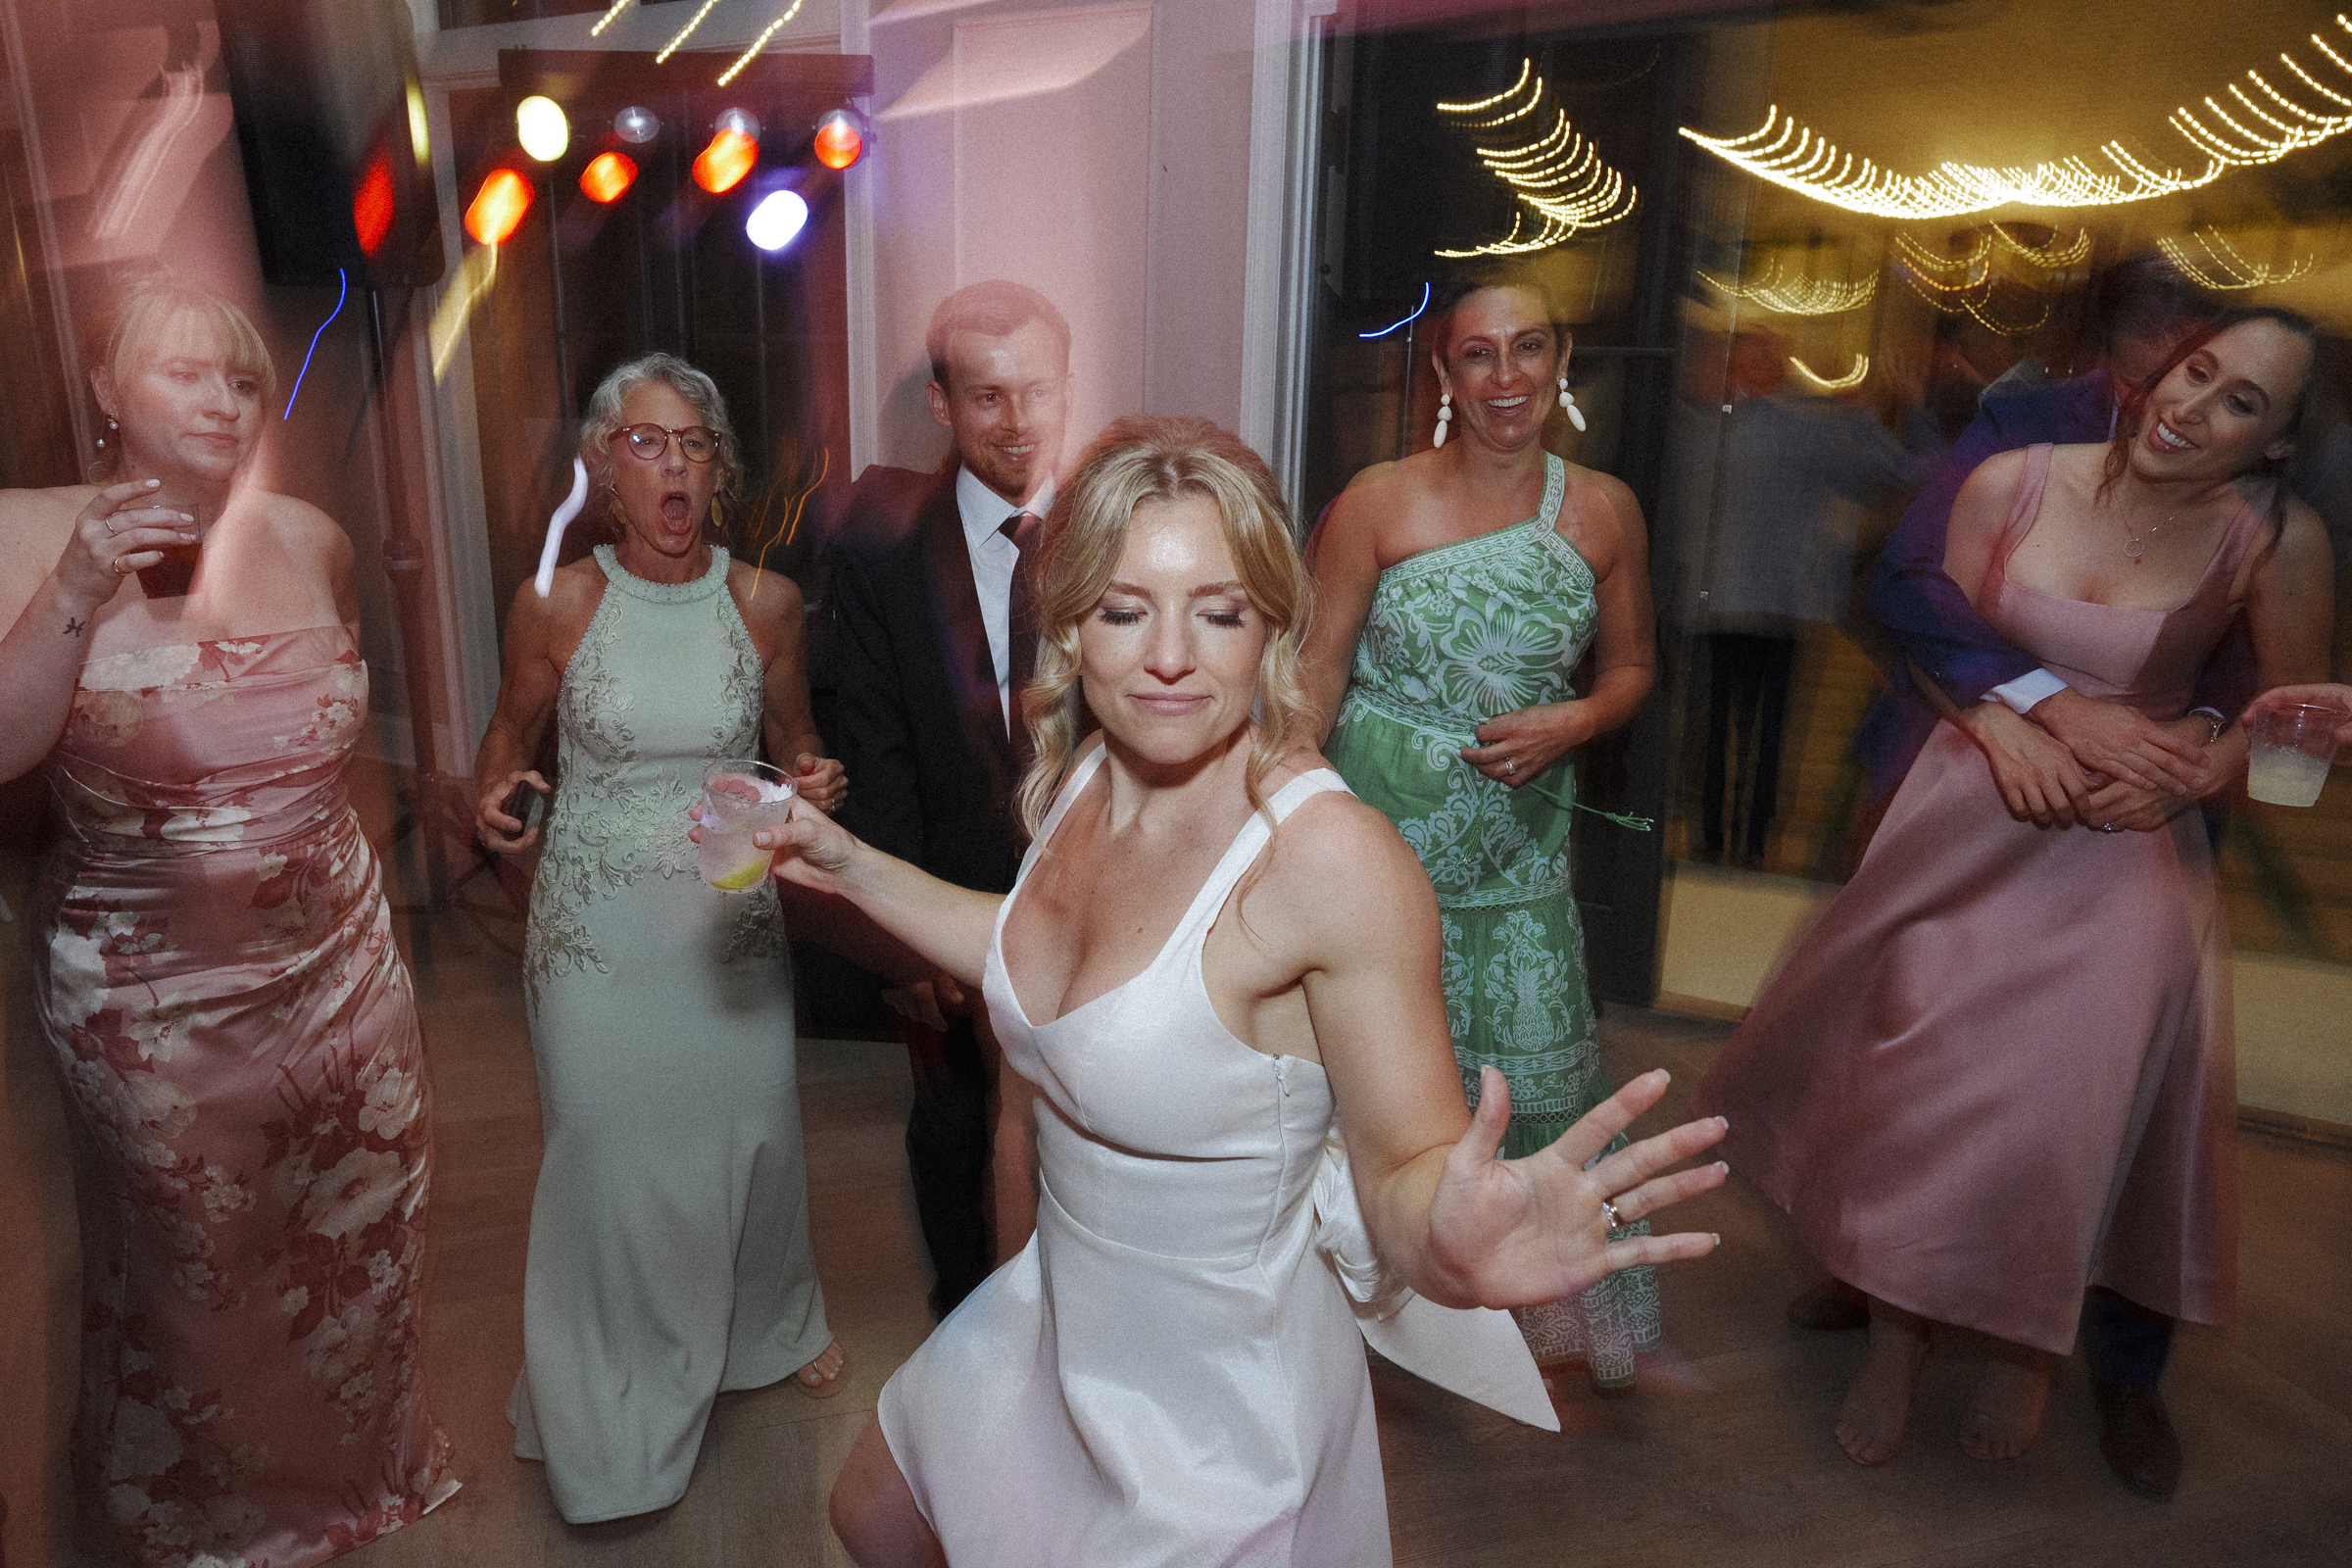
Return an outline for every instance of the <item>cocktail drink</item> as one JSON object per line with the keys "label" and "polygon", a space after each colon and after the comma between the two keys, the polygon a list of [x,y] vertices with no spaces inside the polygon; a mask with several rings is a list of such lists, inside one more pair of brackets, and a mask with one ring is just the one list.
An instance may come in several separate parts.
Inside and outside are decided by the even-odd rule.
{"label": "cocktail drink", "polygon": [[698,858],[699,875],[713,889],[739,893],[758,887],[769,869],[772,852],[756,847],[753,836],[761,829],[779,827],[788,819],[796,789],[790,777],[772,766],[750,760],[722,760],[710,763],[704,771],[703,790],[696,817],[703,830]]}
{"label": "cocktail drink", "polygon": [[2319,799],[2334,756],[2334,734],[2343,717],[2337,710],[2326,706],[2298,704],[2257,713],[2252,729],[2247,787],[2252,799],[2281,806],[2310,807]]}

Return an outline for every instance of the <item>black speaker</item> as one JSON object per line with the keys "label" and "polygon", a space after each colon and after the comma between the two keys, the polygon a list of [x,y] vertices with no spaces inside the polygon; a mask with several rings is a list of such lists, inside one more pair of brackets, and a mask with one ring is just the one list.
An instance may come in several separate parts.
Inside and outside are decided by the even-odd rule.
{"label": "black speaker", "polygon": [[217,13],[244,172],[266,278],[276,284],[315,285],[335,282],[339,268],[365,286],[419,286],[437,281],[445,270],[439,216],[410,9],[404,0],[218,0]]}

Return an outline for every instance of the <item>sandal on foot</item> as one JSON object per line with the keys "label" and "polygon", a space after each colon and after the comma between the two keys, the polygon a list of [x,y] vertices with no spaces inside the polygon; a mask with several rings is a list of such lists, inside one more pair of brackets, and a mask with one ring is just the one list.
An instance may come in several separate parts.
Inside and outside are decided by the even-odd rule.
{"label": "sandal on foot", "polygon": [[[839,1394],[846,1383],[847,1355],[836,1340],[819,1356],[794,1373],[790,1381],[805,1395],[815,1399],[829,1398]],[[831,1373],[823,1370],[822,1364],[828,1356],[835,1357]]]}

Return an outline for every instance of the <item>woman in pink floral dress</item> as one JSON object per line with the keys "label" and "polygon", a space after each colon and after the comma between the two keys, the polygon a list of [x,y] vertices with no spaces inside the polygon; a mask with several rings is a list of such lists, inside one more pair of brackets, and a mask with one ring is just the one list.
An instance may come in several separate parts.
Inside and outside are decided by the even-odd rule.
{"label": "woman in pink floral dress", "polygon": [[457,1488],[422,1388],[418,1285],[429,1144],[423,1062],[410,978],[393,945],[377,863],[345,797],[341,768],[364,729],[368,679],[355,644],[350,543],[333,521],[307,504],[237,482],[270,405],[268,351],[243,314],[219,298],[156,277],[128,289],[93,387],[119,452],[118,483],[0,494],[0,777],[46,764],[66,829],[39,892],[34,997],[75,1116],[84,1267],[82,1384],[73,1450],[86,1530],[144,1565],[316,1563],[418,1517]]}

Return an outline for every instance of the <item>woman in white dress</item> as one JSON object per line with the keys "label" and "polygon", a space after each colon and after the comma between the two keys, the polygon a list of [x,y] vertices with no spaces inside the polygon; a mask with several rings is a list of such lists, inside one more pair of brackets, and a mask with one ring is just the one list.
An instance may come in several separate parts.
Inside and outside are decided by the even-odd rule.
{"label": "woman in white dress", "polygon": [[1440,983],[1438,907],[1418,861],[1385,817],[1353,800],[1311,749],[1312,714],[1296,673],[1308,591],[1276,485],[1255,454],[1206,421],[1135,416],[1104,431],[1055,505],[1040,559],[1038,673],[1022,702],[1038,750],[1020,804],[1036,841],[1009,897],[954,888],[868,848],[813,812],[773,833],[781,878],[846,896],[943,969],[984,989],[1008,1063],[1038,1086],[1041,1193],[1036,1233],[894,1376],[833,1493],[833,1525],[860,1564],[1384,1564],[1391,1559],[1372,1405],[1356,1328],[1393,1359],[1536,1424],[1555,1424],[1505,1306],[1571,1296],[1618,1269],[1704,1255],[1716,1241],[1703,1233],[1609,1240],[1610,1230],[1721,1182],[1720,1165],[1666,1172],[1723,1136],[1720,1122],[1690,1123],[1582,1168],[1665,1090],[1664,1073],[1642,1076],[1546,1149],[1521,1161],[1494,1157],[1510,1109],[1500,1074],[1489,1073],[1474,1121],[1455,1072]]}

